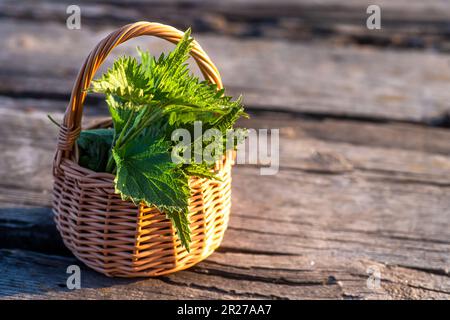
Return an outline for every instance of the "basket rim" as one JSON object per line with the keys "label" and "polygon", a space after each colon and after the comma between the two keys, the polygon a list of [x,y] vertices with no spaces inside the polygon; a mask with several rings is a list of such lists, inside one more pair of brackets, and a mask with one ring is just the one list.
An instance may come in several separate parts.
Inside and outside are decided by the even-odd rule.
{"label": "basket rim", "polygon": [[67,172],[67,166],[70,166],[70,169],[79,173],[80,176],[85,177],[91,179],[97,179],[105,181],[111,181],[111,183],[113,183],[115,178],[115,175],[111,173],[105,172],[97,172],[91,169],[81,166],[78,162],[73,159],[62,159],[60,166],[60,169],[65,172]]}

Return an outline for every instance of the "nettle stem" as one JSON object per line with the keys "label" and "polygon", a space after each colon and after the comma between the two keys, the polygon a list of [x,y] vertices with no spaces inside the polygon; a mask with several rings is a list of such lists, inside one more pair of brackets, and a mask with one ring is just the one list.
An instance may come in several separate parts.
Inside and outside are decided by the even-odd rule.
{"label": "nettle stem", "polygon": [[111,173],[113,173],[114,166],[115,162],[111,151],[111,154],[109,155],[107,164],[106,168],[106,172]]}
{"label": "nettle stem", "polygon": [[[118,149],[118,150],[125,146],[127,142],[132,140],[138,137],[146,127],[148,127],[152,121],[156,121],[161,117],[162,113],[160,109],[152,113],[149,110],[149,116],[141,120],[139,124],[134,126],[129,129],[133,119],[133,114],[130,114],[125,125],[121,131],[120,135],[114,143],[112,148]],[[107,161],[106,172],[113,173],[115,163],[112,151],[112,149]]]}
{"label": "nettle stem", "polygon": [[[143,120],[135,130],[128,132],[122,142],[122,146],[126,144],[126,142],[130,141],[138,137],[146,127],[148,127],[152,121],[156,121],[162,114],[160,110],[159,110],[154,113],[151,113],[149,117],[148,118]],[[122,147],[119,143],[115,145],[120,149]]]}
{"label": "nettle stem", "polygon": [[[132,121],[133,115],[132,117],[132,113],[130,113],[130,114],[125,125],[121,131],[119,137],[114,141],[112,145],[115,146],[117,146],[122,140],[126,131],[127,131]],[[108,160],[106,168],[106,172],[113,173],[114,165],[114,160],[112,152],[112,149],[108,157]]]}

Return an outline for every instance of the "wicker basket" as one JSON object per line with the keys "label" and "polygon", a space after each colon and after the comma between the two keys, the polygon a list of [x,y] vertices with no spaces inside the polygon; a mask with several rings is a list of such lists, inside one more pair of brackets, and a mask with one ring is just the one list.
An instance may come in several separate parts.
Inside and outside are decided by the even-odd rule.
{"label": "wicker basket", "polygon": [[[209,256],[220,244],[227,226],[231,202],[231,172],[232,158],[229,154],[216,164],[216,171],[222,182],[192,177],[189,182],[191,193],[189,204],[189,215],[192,240],[189,253],[183,247],[169,219],[156,208],[124,201],[114,192],[113,175],[108,173],[98,173],[82,167],[77,162],[77,150],[75,142],[81,130],[82,109],[88,87],[96,71],[114,47],[132,38],[144,35],[153,35],[177,44],[184,33],[172,27],[156,23],[138,22],[118,29],[99,42],[86,59],[77,77],[59,134],[53,170],[54,177],[53,208],[56,224],[66,246],[82,261],[90,267],[108,276],[130,277],[155,276],[170,273],[190,267]],[[198,43],[194,41],[191,54],[206,79],[222,87],[219,72]],[[99,126],[108,126],[107,122]]]}

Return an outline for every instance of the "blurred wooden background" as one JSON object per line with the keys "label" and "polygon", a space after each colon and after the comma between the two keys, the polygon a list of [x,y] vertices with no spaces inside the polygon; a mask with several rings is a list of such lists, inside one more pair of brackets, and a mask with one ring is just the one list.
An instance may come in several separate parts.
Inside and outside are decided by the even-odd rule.
{"label": "blurred wooden background", "polygon": [[[239,0],[101,1],[3,0],[0,6],[0,299],[34,298],[89,299],[265,298],[272,299],[450,299],[450,203],[450,1],[390,0],[376,1],[381,8],[381,30],[368,30],[366,25],[368,1],[346,0]],[[47,112],[60,121],[69,98],[70,90],[81,63],[98,41],[114,28],[139,20],[157,21],[184,29],[192,25],[194,35],[221,71],[228,93],[241,94],[252,118],[240,123],[249,128],[280,128],[280,172],[274,176],[259,176],[259,166],[245,165],[234,168],[232,219],[221,248],[207,260],[189,270],[153,279],[110,279],[82,267],[82,289],[71,291],[66,288],[66,266],[79,263],[63,246],[55,230],[50,208],[51,168],[57,128],[46,119]],[[140,38],[123,45],[108,61],[124,53],[132,54],[138,45],[156,54],[172,46],[154,38]],[[89,96],[85,110],[86,122],[107,114],[101,98]],[[66,7],[77,3],[81,9],[81,30],[66,29]],[[373,270],[380,272],[380,286],[371,287]]]}

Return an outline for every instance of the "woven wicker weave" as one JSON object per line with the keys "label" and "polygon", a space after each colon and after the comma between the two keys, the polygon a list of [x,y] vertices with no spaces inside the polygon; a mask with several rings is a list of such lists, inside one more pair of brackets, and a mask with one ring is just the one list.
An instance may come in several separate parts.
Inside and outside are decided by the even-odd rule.
{"label": "woven wicker weave", "polygon": [[[171,223],[158,209],[121,200],[120,196],[114,192],[113,175],[108,173],[98,173],[77,165],[77,150],[75,142],[81,130],[82,107],[86,96],[86,91],[96,71],[113,48],[132,38],[144,35],[153,35],[177,44],[184,33],[172,27],[156,23],[138,22],[118,29],[99,42],[86,59],[77,77],[60,131],[54,163],[54,175],[53,208],[56,224],[65,244],[79,259],[92,268],[109,276],[132,277],[161,275],[188,268],[209,256],[220,244],[227,226],[231,202],[231,172],[232,158],[230,154],[216,164],[215,170],[222,181],[212,181],[207,179],[191,177],[189,183],[191,193],[189,215],[192,240],[189,253],[183,248]],[[191,53],[206,79],[222,87],[220,76],[216,68],[198,43],[194,41]],[[99,125],[107,126],[108,122]]]}

